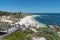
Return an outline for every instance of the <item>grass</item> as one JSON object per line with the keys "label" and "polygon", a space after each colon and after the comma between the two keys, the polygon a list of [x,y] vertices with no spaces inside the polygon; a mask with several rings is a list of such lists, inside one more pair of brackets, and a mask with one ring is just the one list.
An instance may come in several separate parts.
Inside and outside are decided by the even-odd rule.
{"label": "grass", "polygon": [[46,28],[47,29],[42,29],[37,32],[36,35],[38,37],[42,36],[47,38],[47,40],[58,40],[59,37],[58,36],[55,30],[54,32],[52,29]]}
{"label": "grass", "polygon": [[44,37],[48,40],[59,40],[60,39],[57,34],[56,31],[51,30],[53,29],[48,28],[42,29],[44,28],[40,29],[39,29],[37,33],[34,33],[34,32],[30,30],[20,31],[15,32],[10,35],[9,35],[2,39],[3,40],[31,40],[32,37]]}
{"label": "grass", "polygon": [[34,32],[30,31],[26,30],[27,31],[19,31],[15,32],[8,36],[7,36],[1,40],[30,40],[31,38],[31,34]]}

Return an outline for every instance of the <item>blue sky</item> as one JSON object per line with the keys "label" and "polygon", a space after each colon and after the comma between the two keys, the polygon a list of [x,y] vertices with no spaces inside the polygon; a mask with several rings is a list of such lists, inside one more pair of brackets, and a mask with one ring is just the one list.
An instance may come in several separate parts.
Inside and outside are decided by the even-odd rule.
{"label": "blue sky", "polygon": [[0,11],[4,11],[15,12],[20,12],[21,10],[21,12],[34,13],[60,13],[60,0],[0,0]]}

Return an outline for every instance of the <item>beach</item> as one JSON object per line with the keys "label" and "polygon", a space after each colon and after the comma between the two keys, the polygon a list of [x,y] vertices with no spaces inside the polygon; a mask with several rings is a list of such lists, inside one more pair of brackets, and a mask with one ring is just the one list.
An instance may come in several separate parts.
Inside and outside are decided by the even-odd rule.
{"label": "beach", "polygon": [[39,22],[34,19],[34,17],[38,16],[40,15],[30,15],[32,16],[27,16],[24,18],[20,20],[22,21],[17,22],[21,25],[25,24],[24,25],[26,26],[31,25],[36,26],[36,28],[42,27],[46,27],[46,25]]}
{"label": "beach", "polygon": [[25,24],[23,25],[30,25],[31,24],[32,25],[37,24],[32,20],[32,16],[27,16],[24,18],[20,20],[22,21],[19,21],[19,24],[21,25]]}

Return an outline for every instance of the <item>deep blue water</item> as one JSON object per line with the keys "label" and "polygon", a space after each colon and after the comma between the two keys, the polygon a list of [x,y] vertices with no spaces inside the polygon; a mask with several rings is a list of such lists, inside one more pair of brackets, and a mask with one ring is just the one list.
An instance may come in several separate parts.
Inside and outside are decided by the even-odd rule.
{"label": "deep blue water", "polygon": [[60,13],[36,13],[33,15],[42,15],[40,16],[36,16],[34,19],[39,22],[44,24],[51,25],[55,25],[60,26]]}

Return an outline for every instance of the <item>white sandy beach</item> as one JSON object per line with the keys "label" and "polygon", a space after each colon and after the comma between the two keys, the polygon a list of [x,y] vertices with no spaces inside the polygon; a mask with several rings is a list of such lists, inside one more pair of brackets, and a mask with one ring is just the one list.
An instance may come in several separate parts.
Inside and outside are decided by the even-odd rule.
{"label": "white sandy beach", "polygon": [[[46,25],[36,21],[33,17],[39,16],[41,15],[30,15],[32,16],[27,16],[14,24],[18,24],[18,22],[21,26],[22,25],[24,24],[25,26],[32,25],[37,27],[35,28],[43,27],[47,26]],[[7,19],[11,18],[8,16],[3,16],[1,20],[2,21],[12,23],[13,21]]]}
{"label": "white sandy beach", "polygon": [[[17,22],[21,25],[25,24],[24,25],[26,26],[31,25],[36,26],[36,28],[47,26],[41,23],[36,22],[32,17],[38,16],[40,15],[30,15],[32,16],[27,16],[24,18],[20,20],[22,21]],[[16,24],[17,24],[17,23],[16,22]]]}
{"label": "white sandy beach", "polygon": [[32,20],[32,16],[28,16],[22,19],[21,20],[20,22],[19,20],[19,24],[22,25],[23,25],[23,24],[27,26],[28,25],[38,26],[39,28],[39,25],[36,25],[35,21]]}

